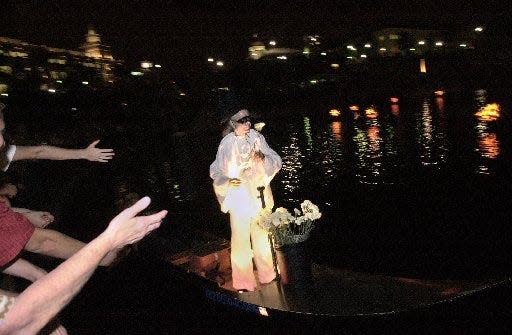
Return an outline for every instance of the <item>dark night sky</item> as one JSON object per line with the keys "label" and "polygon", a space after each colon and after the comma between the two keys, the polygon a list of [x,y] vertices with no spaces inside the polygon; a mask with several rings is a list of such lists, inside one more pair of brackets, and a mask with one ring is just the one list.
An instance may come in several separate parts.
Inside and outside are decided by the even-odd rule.
{"label": "dark night sky", "polygon": [[203,1],[197,0],[183,1],[85,0],[81,1],[49,0],[45,1],[27,0],[19,1],[3,0],[0,6],[0,35],[24,40],[31,43],[75,49],[82,43],[88,24],[92,24],[100,34],[104,42],[112,47],[113,57],[128,60],[152,59],[162,63],[176,66],[184,64],[203,61],[207,56],[224,57],[227,61],[246,56],[249,37],[256,32],[276,38],[309,34],[319,34],[329,39],[341,39],[351,33],[357,33],[388,26],[404,26],[426,28],[449,28],[455,25],[484,23],[503,12],[504,0],[493,3],[486,1],[435,0],[413,1],[398,0],[392,1],[345,0],[333,1]]}

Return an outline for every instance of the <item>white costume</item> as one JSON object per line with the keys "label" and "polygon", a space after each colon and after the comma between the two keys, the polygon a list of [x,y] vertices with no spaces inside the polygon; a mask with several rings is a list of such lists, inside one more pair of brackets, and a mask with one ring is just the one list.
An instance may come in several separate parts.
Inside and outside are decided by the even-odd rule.
{"label": "white costume", "polygon": [[[273,280],[275,276],[271,251],[267,233],[257,223],[258,216],[262,208],[262,202],[258,188],[263,186],[264,201],[267,209],[271,210],[274,205],[271,189],[269,184],[276,173],[280,170],[282,162],[278,154],[268,146],[263,135],[252,129],[244,136],[236,136],[233,131],[223,138],[219,146],[215,161],[210,165],[210,175],[213,180],[214,190],[223,212],[230,212],[231,240],[231,260],[233,283],[234,289],[245,289],[252,291],[256,287],[256,283],[253,271],[253,255],[256,266],[260,283],[267,283]],[[265,157],[262,163],[252,159],[253,153],[261,150]],[[239,187],[230,186],[229,182],[230,178],[237,178],[242,181]]]}

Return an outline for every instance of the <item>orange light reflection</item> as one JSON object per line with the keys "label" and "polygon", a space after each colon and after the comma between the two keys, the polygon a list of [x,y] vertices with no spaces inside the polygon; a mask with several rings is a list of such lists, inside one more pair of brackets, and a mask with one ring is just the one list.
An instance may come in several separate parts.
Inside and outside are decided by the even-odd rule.
{"label": "orange light reflection", "polygon": [[490,122],[491,121],[496,121],[500,116],[500,105],[496,103],[490,103],[481,108],[474,114],[479,120],[484,121]]}
{"label": "orange light reflection", "polygon": [[333,135],[334,139],[338,142],[341,142],[342,140],[342,124],[340,121],[336,121],[331,123],[331,128]]}

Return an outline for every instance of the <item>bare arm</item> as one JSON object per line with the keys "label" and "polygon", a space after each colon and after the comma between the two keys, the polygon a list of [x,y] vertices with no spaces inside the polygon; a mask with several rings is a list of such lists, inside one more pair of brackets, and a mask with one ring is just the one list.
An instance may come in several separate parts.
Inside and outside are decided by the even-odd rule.
{"label": "bare arm", "polygon": [[0,334],[17,334],[36,333],[72,299],[88,280],[104,256],[110,251],[135,242],[141,239],[149,232],[159,227],[161,221],[168,212],[164,211],[145,217],[135,217],[136,214],[144,209],[149,205],[150,199],[146,197],[140,200],[133,206],[125,210],[113,219],[106,230],[69,259],[65,261],[52,271],[31,285],[17,297],[15,304],[7,314],[3,322],[0,326]]}
{"label": "bare arm", "polygon": [[106,149],[96,148],[96,146],[99,142],[99,140],[93,142],[87,147],[83,149],[68,149],[52,146],[43,145],[41,146],[17,146],[13,157],[13,161],[19,160],[36,159],[62,160],[79,159],[86,159],[90,161],[106,162],[114,157],[113,149]]}
{"label": "bare arm", "polygon": [[48,225],[53,222],[55,218],[54,217],[51,213],[43,211],[35,211],[24,208],[11,207],[12,210],[23,215],[36,227],[40,228],[44,228]]}
{"label": "bare arm", "polygon": [[26,279],[33,282],[45,275],[47,272],[43,269],[40,268],[25,260],[20,258],[18,259],[8,267],[3,270],[3,274],[4,273]]}

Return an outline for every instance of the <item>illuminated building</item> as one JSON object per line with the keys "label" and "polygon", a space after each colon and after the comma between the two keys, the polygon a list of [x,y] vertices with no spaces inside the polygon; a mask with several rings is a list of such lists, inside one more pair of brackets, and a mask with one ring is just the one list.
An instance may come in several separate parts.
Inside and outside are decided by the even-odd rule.
{"label": "illuminated building", "polygon": [[274,40],[269,40],[268,45],[269,45],[268,49],[263,42],[259,39],[256,33],[253,37],[253,41],[250,45],[248,49],[248,59],[253,60],[257,60],[263,58],[271,58],[275,59],[286,60],[288,56],[295,55],[300,55],[301,51],[298,49],[287,47],[279,47],[277,42]]}
{"label": "illuminated building", "polygon": [[122,61],[114,60],[108,46],[101,44],[100,36],[90,27],[86,36],[86,41],[79,50],[73,50],[37,45],[16,39],[5,37],[0,37],[0,85],[6,92],[12,89],[17,90],[40,90],[52,93],[58,93],[76,88],[85,87],[94,88],[112,84],[116,81],[115,70],[122,65]]}

